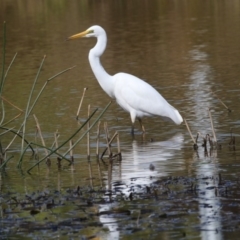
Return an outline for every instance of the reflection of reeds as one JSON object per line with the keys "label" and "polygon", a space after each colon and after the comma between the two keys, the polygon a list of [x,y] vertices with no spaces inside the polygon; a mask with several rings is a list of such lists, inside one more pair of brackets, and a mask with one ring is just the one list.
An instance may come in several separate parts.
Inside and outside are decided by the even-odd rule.
{"label": "reflection of reeds", "polygon": [[[36,116],[35,115],[34,113],[33,116],[35,120],[36,124],[37,132],[41,140],[42,144],[44,146],[44,150],[47,157],[49,154],[46,148],[46,146],[42,133],[40,125]],[[48,156],[46,159],[46,163],[49,164],[50,164],[50,159]]]}
{"label": "reflection of reeds", "polygon": [[97,136],[96,149],[96,158],[99,159],[99,143],[100,131],[100,127],[101,121],[98,122],[97,132]]}
{"label": "reflection of reeds", "polygon": [[118,160],[121,161],[122,159],[122,157],[120,145],[119,135],[117,131],[117,138],[118,152]]}
{"label": "reflection of reeds", "polygon": [[217,140],[214,128],[212,117],[210,109],[208,109],[209,116],[211,124],[212,132],[215,146],[216,144],[217,146]]}

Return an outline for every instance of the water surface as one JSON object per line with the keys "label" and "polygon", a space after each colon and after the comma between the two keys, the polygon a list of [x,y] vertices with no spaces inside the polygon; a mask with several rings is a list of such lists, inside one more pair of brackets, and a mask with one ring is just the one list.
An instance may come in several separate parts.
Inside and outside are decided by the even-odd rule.
{"label": "water surface", "polygon": [[[15,169],[21,144],[19,140],[15,141],[10,152],[16,157],[9,163],[5,173],[1,173],[1,194],[9,191],[26,194],[47,189],[60,191],[79,186],[100,187],[111,189],[117,182],[124,186],[123,193],[128,195],[130,186],[146,185],[150,186],[156,178],[171,177],[218,177],[220,172],[225,179],[237,178],[239,163],[238,142],[240,130],[239,109],[240,43],[240,6],[238,1],[188,1],[146,0],[96,1],[14,1],[8,0],[0,2],[0,20],[7,22],[6,66],[17,51],[18,55],[8,75],[2,95],[24,111],[32,84],[44,55],[46,58],[34,93],[34,97],[48,78],[65,69],[77,65],[74,69],[58,77],[48,84],[33,112],[38,117],[47,145],[50,146],[54,140],[53,134],[58,129],[61,143],[80,126],[75,119],[78,106],[84,87],[88,87],[80,115],[81,120],[86,119],[88,104],[94,109],[102,110],[110,100],[100,87],[93,75],[88,60],[88,52],[94,45],[97,39],[84,39],[68,42],[64,40],[69,36],[96,24],[103,26],[108,34],[108,47],[101,59],[104,68],[111,74],[119,72],[127,72],[142,78],[155,87],[188,121],[195,137],[199,131],[202,135],[212,134],[208,111],[210,108],[218,140],[223,148],[205,155],[200,143],[198,152],[193,150],[191,139],[184,125],[179,126],[163,121],[157,117],[144,119],[146,135],[142,137],[138,123],[136,123],[136,134],[134,140],[130,134],[131,126],[129,114],[125,112],[114,102],[101,120],[108,123],[111,136],[119,130],[123,159],[121,163],[114,163],[110,181],[108,167],[101,163],[100,168],[95,160],[96,126],[91,132],[91,163],[87,162],[86,137],[74,151],[75,159],[74,167],[70,167],[65,164],[58,170],[53,159],[50,170],[43,164],[30,175],[25,172],[34,162],[27,156],[23,163],[23,173]],[[194,214],[188,216],[185,228],[190,239],[215,239],[234,238],[234,233],[229,233],[221,224],[222,215],[221,206],[223,199],[215,194],[214,190],[203,198],[199,192]],[[108,231],[99,235],[101,239],[131,239],[130,235],[125,235],[126,231],[117,230],[118,224],[111,226],[105,222],[113,221],[113,218],[107,220],[100,217],[98,221],[103,222]],[[35,142],[35,122],[31,115],[27,125],[27,139]],[[158,236],[167,238],[168,233],[172,239],[180,239],[174,226],[169,232],[161,231]],[[212,204],[215,216],[209,225],[204,227],[213,214],[204,208],[205,204]],[[235,150],[229,146],[231,128],[236,138]],[[6,106],[7,120],[18,113],[9,106]],[[4,148],[13,137],[9,133],[1,139]],[[105,147],[105,135],[102,127],[100,143],[102,152]],[[9,125],[16,128],[22,123],[22,118]],[[96,233],[91,228],[88,232],[81,232],[85,237]],[[228,112],[220,102],[218,96],[233,112]],[[89,170],[93,170],[94,179],[89,179]],[[198,184],[200,191],[205,188],[201,180]],[[197,231],[191,223],[201,225]],[[207,217],[198,219],[198,214]],[[111,204],[104,207],[111,210]],[[104,208],[99,204],[98,211]],[[68,145],[62,151],[66,151]]]}

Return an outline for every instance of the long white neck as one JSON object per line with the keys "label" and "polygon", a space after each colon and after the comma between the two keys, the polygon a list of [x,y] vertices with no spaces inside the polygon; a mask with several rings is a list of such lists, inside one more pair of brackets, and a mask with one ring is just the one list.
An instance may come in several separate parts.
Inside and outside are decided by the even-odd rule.
{"label": "long white neck", "polygon": [[106,72],[102,66],[100,61],[100,57],[103,53],[105,50],[107,42],[107,38],[106,34],[103,34],[97,37],[97,42],[94,48],[91,49],[89,53],[89,61],[93,72],[100,85],[105,92],[111,97],[114,97],[113,87],[114,81],[113,77]]}

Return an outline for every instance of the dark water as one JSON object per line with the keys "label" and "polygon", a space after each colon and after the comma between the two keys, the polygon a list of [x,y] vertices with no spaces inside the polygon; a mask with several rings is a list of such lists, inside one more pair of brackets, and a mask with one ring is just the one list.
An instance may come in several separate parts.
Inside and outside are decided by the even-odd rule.
{"label": "dark water", "polygon": [[[79,126],[75,119],[78,106],[84,87],[88,87],[80,117],[86,120],[88,104],[91,104],[91,109],[103,109],[110,100],[100,87],[92,74],[88,61],[88,51],[95,45],[96,39],[82,39],[77,41],[65,42],[66,37],[84,30],[93,25],[98,24],[105,28],[108,35],[107,49],[101,59],[104,67],[111,75],[117,72],[128,72],[145,80],[156,88],[188,121],[194,136],[199,132],[204,136],[212,133],[208,110],[210,108],[218,140],[223,148],[205,155],[200,143],[198,152],[193,151],[191,139],[184,124],[178,126],[164,122],[158,118],[146,118],[144,121],[147,132],[143,140],[138,124],[136,123],[137,132],[134,141],[130,133],[130,117],[114,102],[101,121],[107,121],[111,135],[119,131],[123,158],[122,162],[113,166],[112,181],[108,181],[108,169],[102,165],[100,171],[95,159],[96,127],[92,130],[90,138],[92,161],[90,166],[87,160],[86,138],[74,149],[75,161],[74,167],[63,166],[60,171],[54,162],[49,170],[42,164],[40,170],[34,170],[32,176],[24,172],[34,163],[26,157],[23,163],[23,172],[15,170],[21,144],[19,140],[15,141],[9,153],[15,155],[14,160],[10,161],[5,173],[1,174],[1,193],[9,191],[26,194],[47,189],[59,191],[80,186],[111,188],[113,183],[120,182],[129,187],[135,178],[135,186],[142,184],[150,185],[153,178],[187,176],[218,177],[219,173],[229,180],[238,178],[239,170],[239,156],[238,145],[240,130],[240,106],[239,102],[240,90],[240,5],[238,0],[226,1],[170,1],[166,0],[76,1],[14,1],[8,0],[0,2],[0,22],[7,21],[6,65],[8,65],[16,52],[19,54],[9,72],[2,95],[24,111],[32,84],[44,55],[46,58],[34,93],[34,97],[48,78],[65,69],[77,65],[74,69],[58,77],[48,84],[33,112],[38,118],[48,147],[54,140],[54,133],[57,129],[60,133],[59,142],[63,141],[75,131]],[[234,239],[235,232],[221,231],[222,212],[221,207],[223,198],[216,196],[214,191],[196,200],[196,213],[188,216],[185,228],[190,239]],[[135,239],[133,234],[132,238],[117,228],[117,220],[112,217],[106,220],[99,218],[102,223],[116,221],[115,225],[105,224],[106,233],[101,232],[98,239]],[[35,122],[31,115],[27,125],[27,139],[34,142]],[[16,115],[17,111],[6,105],[6,120]],[[231,130],[236,138],[236,146],[234,150],[228,146]],[[212,212],[200,207],[211,202],[216,217],[212,218]],[[1,139],[4,148],[12,137],[9,133]],[[102,129],[100,144],[102,152],[105,147],[105,137]],[[22,118],[8,125],[17,129],[22,122]],[[191,222],[205,225],[195,232]],[[96,233],[95,229],[89,229],[82,235],[89,236]],[[228,112],[218,99],[219,97],[232,111]],[[89,180],[89,169],[93,170],[94,180]],[[168,238],[168,233],[163,231],[158,237]],[[178,235],[170,234],[171,239],[180,239]],[[197,215],[205,215],[207,219],[202,221]],[[204,189],[205,185],[199,182],[199,188]],[[152,163],[155,167],[154,171],[149,167]],[[109,205],[104,207],[110,209],[115,206]],[[101,212],[101,205],[95,207]],[[67,151],[67,145],[62,151]],[[209,224],[205,226],[210,218]]]}

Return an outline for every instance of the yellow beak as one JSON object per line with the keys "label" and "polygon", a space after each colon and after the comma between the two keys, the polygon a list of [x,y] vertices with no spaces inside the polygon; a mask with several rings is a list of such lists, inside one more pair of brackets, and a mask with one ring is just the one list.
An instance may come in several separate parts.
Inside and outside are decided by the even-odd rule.
{"label": "yellow beak", "polygon": [[73,35],[67,38],[67,40],[71,40],[84,37],[90,32],[87,30],[86,31]]}

